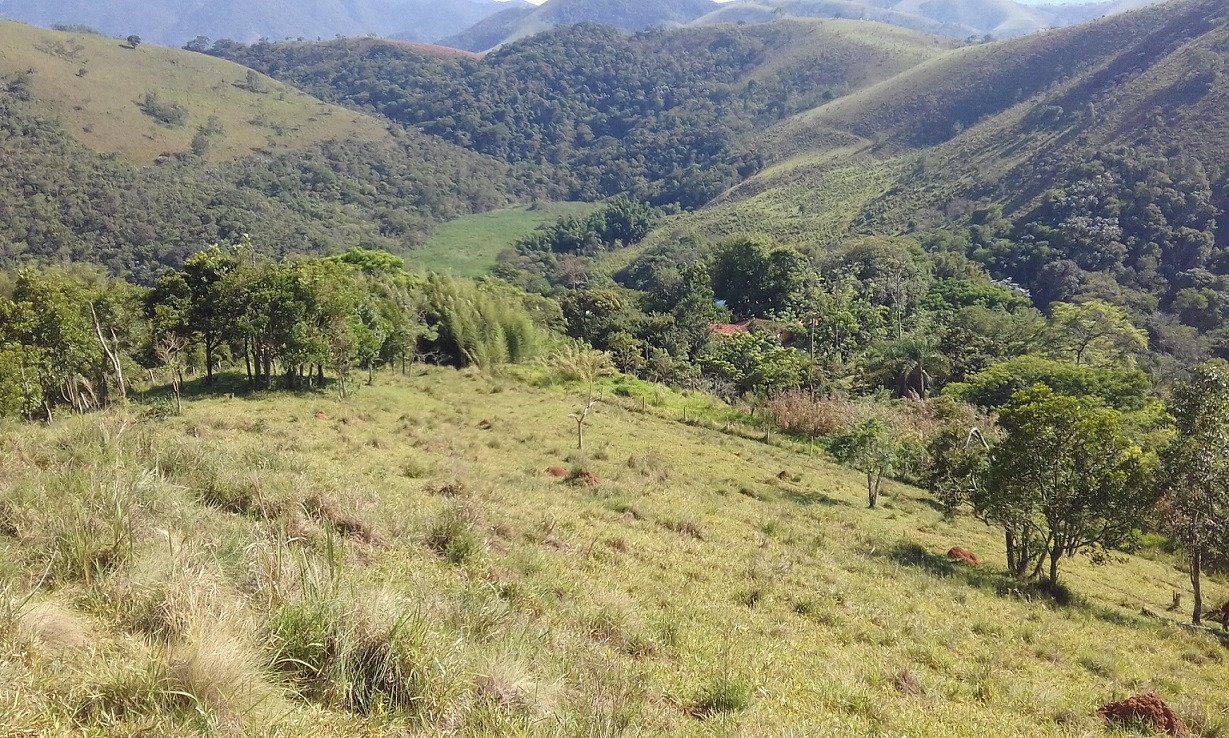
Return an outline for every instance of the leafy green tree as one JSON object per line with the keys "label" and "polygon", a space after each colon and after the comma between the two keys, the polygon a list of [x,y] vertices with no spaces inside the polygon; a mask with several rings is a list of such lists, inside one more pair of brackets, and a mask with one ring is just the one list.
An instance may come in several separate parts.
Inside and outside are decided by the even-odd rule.
{"label": "leafy green tree", "polygon": [[1050,585],[1058,583],[1060,560],[1086,549],[1101,552],[1124,543],[1147,515],[1153,501],[1147,480],[1148,466],[1144,452],[1125,436],[1120,413],[1089,401],[1061,395],[1042,385],[1015,394],[1009,404],[1001,409],[999,423],[1006,436],[995,448],[985,482],[977,492],[973,505],[986,519],[1004,527],[1008,567],[1017,575],[1038,574],[1048,558]]}
{"label": "leafy green tree", "polygon": [[1203,606],[1201,578],[1205,565],[1218,557],[1229,555],[1229,364],[1203,364],[1192,369],[1191,378],[1176,385],[1167,408],[1174,418],[1177,433],[1161,452],[1157,487],[1163,495],[1162,506],[1167,527],[1188,555],[1194,598],[1192,624],[1200,625]]}
{"label": "leafy green tree", "polygon": [[944,390],[944,394],[983,408],[990,409],[1009,404],[1016,393],[1042,383],[1061,395],[1096,398],[1120,410],[1135,410],[1144,406],[1151,390],[1151,381],[1147,374],[1137,369],[1120,369],[1082,365],[1027,355],[998,363],[968,378],[966,382],[948,385]]}
{"label": "leafy green tree", "polygon": [[[186,326],[202,344],[207,382],[213,382],[217,350],[224,344],[238,317],[236,310],[242,306],[244,300],[234,292],[235,285],[226,279],[240,267],[236,254],[215,246],[193,255],[184,262],[183,281],[187,287],[190,306],[187,316]],[[171,296],[179,289],[169,277],[165,288]],[[174,329],[180,326],[166,326]]]}
{"label": "leafy green tree", "polygon": [[1122,309],[1104,302],[1094,300],[1078,304],[1056,303],[1052,304],[1051,339],[1055,350],[1061,355],[1071,357],[1077,365],[1087,362],[1094,364],[1112,363],[1120,365],[1129,361],[1134,354],[1141,353],[1147,349],[1147,334],[1141,329],[1135,327]]}
{"label": "leafy green tree", "polygon": [[853,429],[835,435],[829,443],[829,451],[836,460],[866,474],[869,509],[877,508],[883,479],[903,469],[908,461],[905,445],[897,432],[881,419],[873,417],[863,421]]}
{"label": "leafy green tree", "polygon": [[753,392],[764,395],[775,393],[803,385],[809,377],[811,363],[805,354],[791,348],[782,347],[774,333],[764,330],[755,330],[715,338],[699,361],[704,372],[731,384],[738,392]]}
{"label": "leafy green tree", "polygon": [[810,269],[804,256],[791,247],[774,247],[767,239],[740,237],[727,240],[719,246],[712,266],[712,285],[716,297],[724,300],[727,308],[739,319],[758,317],[791,310],[805,286]]}

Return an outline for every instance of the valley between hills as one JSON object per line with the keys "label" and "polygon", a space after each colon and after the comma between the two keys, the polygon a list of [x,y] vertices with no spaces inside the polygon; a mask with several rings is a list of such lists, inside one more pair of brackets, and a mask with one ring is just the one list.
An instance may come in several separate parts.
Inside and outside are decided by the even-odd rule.
{"label": "valley between hills", "polygon": [[[549,3],[540,6],[461,4],[428,31],[408,31],[409,4],[386,3],[361,18],[404,29],[277,40],[192,38],[179,50],[115,31],[66,3],[49,29],[0,20],[0,736],[1037,736],[1224,735],[1229,542],[1229,194],[1229,9],[1212,0],[1091,7],[951,4],[943,17],[919,3]],[[196,11],[181,2],[150,21],[183,37]],[[325,2],[302,21],[350,29]]]}

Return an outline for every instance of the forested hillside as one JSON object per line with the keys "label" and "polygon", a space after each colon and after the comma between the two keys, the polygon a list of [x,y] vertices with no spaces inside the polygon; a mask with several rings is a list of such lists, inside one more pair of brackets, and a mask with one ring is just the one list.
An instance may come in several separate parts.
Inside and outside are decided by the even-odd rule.
{"label": "forested hillside", "polygon": [[328,105],[236,65],[195,54],[145,47],[123,49],[114,40],[0,24],[0,139],[0,173],[0,257],[8,265],[20,260],[93,262],[146,283],[206,243],[232,241],[247,232],[273,252],[331,252],[361,244],[402,251],[421,241],[435,223],[508,204],[527,193],[502,163],[414,131],[392,128],[375,118]]}
{"label": "forested hillside", "polygon": [[1155,332],[1159,343],[1186,353],[1192,345],[1179,334],[1216,329],[1221,319],[1224,232],[1220,227],[1229,157],[1224,145],[1226,85],[1222,49],[1229,35],[1225,7],[1197,0],[1132,12],[1092,24],[1017,41],[964,48],[916,67],[883,84],[831,102],[783,122],[758,141],[770,166],[708,209],[679,220],[654,239],[760,232],[820,251],[856,234],[910,235],[933,251],[955,251],[981,264],[997,277],[1015,279],[1043,307],[1055,300],[1105,299],[1133,310],[1140,320],[1177,324]]}
{"label": "forested hillside", "polygon": [[342,41],[323,44],[215,44],[209,53],[249,66],[329,100],[358,106],[385,115],[397,122],[513,164],[523,175],[545,177],[565,199],[593,199],[626,193],[653,203],[698,207],[760,168],[759,151],[742,143],[750,133],[793,113],[890,77],[946,50],[948,42],[897,29],[827,22],[792,21],[747,28],[708,28],[628,35],[588,24],[542,34],[478,59],[442,56],[377,41]]}

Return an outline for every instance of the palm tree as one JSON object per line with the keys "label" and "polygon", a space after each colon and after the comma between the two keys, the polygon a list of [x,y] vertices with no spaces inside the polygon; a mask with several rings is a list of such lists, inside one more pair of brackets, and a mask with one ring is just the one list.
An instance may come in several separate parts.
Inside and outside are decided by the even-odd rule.
{"label": "palm tree", "polygon": [[944,377],[950,367],[950,359],[939,350],[939,335],[935,330],[920,328],[897,339],[884,342],[877,346],[871,357],[870,376],[885,384],[894,384],[898,393],[902,395],[915,390],[920,398],[925,399],[938,378]]}

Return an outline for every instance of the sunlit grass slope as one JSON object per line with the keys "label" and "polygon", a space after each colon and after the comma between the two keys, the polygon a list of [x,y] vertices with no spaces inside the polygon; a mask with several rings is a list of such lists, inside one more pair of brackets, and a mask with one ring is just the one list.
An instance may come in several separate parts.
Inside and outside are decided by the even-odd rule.
{"label": "sunlit grass slope", "polygon": [[[187,153],[197,129],[216,117],[224,132],[211,138],[209,159],[217,161],[242,157],[258,149],[273,151],[304,148],[327,139],[346,138],[377,141],[387,137],[386,125],[375,118],[321,102],[282,83],[257,74],[254,86],[249,86],[248,71],[241,66],[201,54],[143,44],[132,50],[121,40],[96,35],[55,32],[0,19],[0,76],[11,82],[19,74],[32,70],[30,94],[40,109],[59,119],[70,134],[99,153],[115,153],[137,164],[149,163],[162,153]],[[143,113],[138,103],[152,91],[163,102],[181,105],[188,112],[184,125],[168,126]]]}
{"label": "sunlit grass slope", "polygon": [[496,264],[496,257],[522,237],[527,236],[540,226],[553,223],[559,218],[567,216],[582,216],[597,206],[586,203],[544,203],[537,206],[522,206],[463,217],[441,225],[429,241],[421,248],[414,250],[406,260],[419,270],[446,273],[471,278],[489,274]]}
{"label": "sunlit grass slope", "polygon": [[[1175,706],[1202,736],[1225,735],[1225,648],[1212,633],[1186,631],[1164,607],[1187,580],[1166,556],[1126,557],[1097,568],[1082,557],[1063,566],[1079,602],[1063,608],[1027,596],[1000,575],[1000,536],[969,518],[947,523],[919,490],[892,484],[881,510],[866,510],[861,478],[790,445],[768,445],[707,402],[624,380],[608,380],[578,453],[572,414],[581,404],[581,389],[541,384],[529,370],[519,376],[434,370],[409,378],[384,374],[345,402],[325,394],[191,398],[182,416],[157,419],[140,407],[43,426],[4,425],[0,439],[0,603],[0,736],[260,735],[597,736],[1110,736],[1096,715],[1098,705],[1138,691],[1155,691]],[[952,544],[971,549],[985,560],[979,568],[956,568],[943,557]],[[551,466],[578,475],[577,484],[547,474]],[[1227,594],[1217,581],[1208,599]]]}

